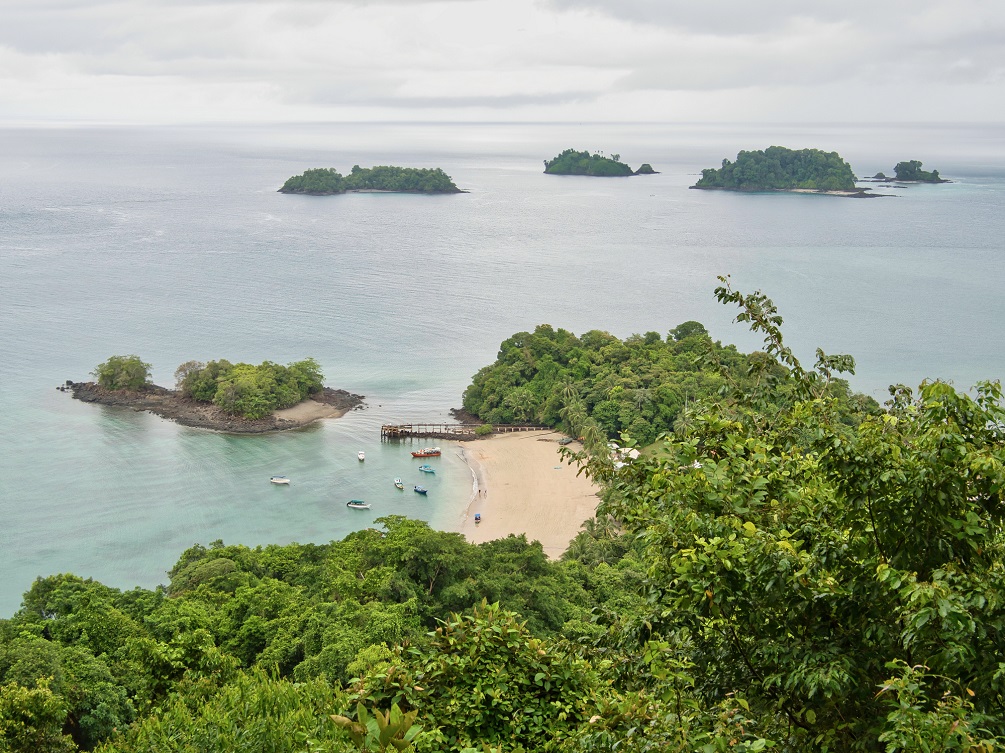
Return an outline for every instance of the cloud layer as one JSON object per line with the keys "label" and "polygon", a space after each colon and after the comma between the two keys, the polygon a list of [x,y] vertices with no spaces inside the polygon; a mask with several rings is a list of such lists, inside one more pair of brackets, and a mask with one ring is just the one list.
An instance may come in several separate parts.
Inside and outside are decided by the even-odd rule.
{"label": "cloud layer", "polygon": [[999,0],[842,0],[761,0],[705,0],[701,3],[658,0],[230,0],[7,0],[0,14],[0,120],[176,121],[386,118],[390,119],[855,120],[871,117],[910,120],[1005,120],[1005,8]]}

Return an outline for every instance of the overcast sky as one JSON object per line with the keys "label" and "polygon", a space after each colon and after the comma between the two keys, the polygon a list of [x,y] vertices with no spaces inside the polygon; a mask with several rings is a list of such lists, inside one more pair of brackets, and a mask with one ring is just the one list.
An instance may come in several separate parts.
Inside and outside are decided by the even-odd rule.
{"label": "overcast sky", "polygon": [[432,120],[813,121],[1005,121],[1005,0],[315,0],[0,0],[0,122],[50,121],[163,122],[326,120]]}

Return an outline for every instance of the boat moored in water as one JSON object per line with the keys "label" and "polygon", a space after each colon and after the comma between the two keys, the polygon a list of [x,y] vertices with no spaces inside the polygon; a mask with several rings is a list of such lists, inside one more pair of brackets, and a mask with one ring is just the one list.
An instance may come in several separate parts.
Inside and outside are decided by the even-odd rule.
{"label": "boat moored in water", "polygon": [[426,495],[428,491],[426,488],[416,485],[413,487],[414,491],[422,495]]}
{"label": "boat moored in water", "polygon": [[370,509],[371,505],[362,500],[354,499],[347,502],[346,507],[353,509]]}
{"label": "boat moored in water", "polygon": [[419,466],[419,470],[426,473],[435,473],[435,469],[431,466],[427,464]]}
{"label": "boat moored in water", "polygon": [[394,484],[396,488],[401,489],[403,490],[404,486],[402,481],[399,477],[394,479]]}
{"label": "boat moored in water", "polygon": [[287,476],[279,475],[274,475],[270,477],[270,482],[274,484],[281,485],[290,485],[290,480]]}
{"label": "boat moored in water", "polygon": [[357,455],[359,461],[364,461],[365,459],[365,452],[361,450],[357,454]]}
{"label": "boat moored in water", "polygon": [[411,452],[412,457],[420,458],[425,457],[436,457],[441,455],[441,449],[438,447],[428,447],[420,450]]}

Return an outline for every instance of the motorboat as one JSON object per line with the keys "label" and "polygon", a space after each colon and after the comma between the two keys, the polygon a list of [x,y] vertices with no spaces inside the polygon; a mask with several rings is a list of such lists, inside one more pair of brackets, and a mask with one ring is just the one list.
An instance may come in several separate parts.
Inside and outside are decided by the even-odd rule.
{"label": "motorboat", "polygon": [[420,458],[429,457],[437,457],[441,455],[441,449],[438,447],[428,447],[420,450],[411,452],[412,457]]}
{"label": "motorboat", "polygon": [[435,469],[431,466],[427,464],[419,466],[419,470],[426,473],[435,473]]}
{"label": "motorboat", "polygon": [[272,484],[283,485],[290,485],[290,480],[287,476],[281,475],[274,475],[270,477],[270,481]]}
{"label": "motorboat", "polygon": [[428,491],[426,488],[416,485],[413,487],[414,491],[422,495],[426,495]]}
{"label": "motorboat", "polygon": [[362,500],[354,499],[347,502],[346,507],[353,509],[370,509],[371,505]]}
{"label": "motorboat", "polygon": [[401,478],[396,478],[395,477],[394,482],[395,487],[401,490],[403,490],[404,486],[402,481]]}
{"label": "motorboat", "polygon": [[357,455],[359,461],[364,461],[365,459],[365,452],[361,450],[357,454]]}

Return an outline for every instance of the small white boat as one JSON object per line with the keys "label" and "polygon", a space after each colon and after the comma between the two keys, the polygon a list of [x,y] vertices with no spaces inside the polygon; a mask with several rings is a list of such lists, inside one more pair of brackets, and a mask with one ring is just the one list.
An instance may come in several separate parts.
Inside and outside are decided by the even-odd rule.
{"label": "small white boat", "polygon": [[395,487],[401,490],[403,490],[404,486],[401,478],[396,478],[395,477],[394,482]]}
{"label": "small white boat", "polygon": [[279,485],[290,485],[290,480],[287,476],[279,475],[273,475],[270,479],[271,483]]}
{"label": "small white boat", "polygon": [[359,462],[360,461],[364,461],[365,459],[365,452],[361,450],[357,454]]}
{"label": "small white boat", "polygon": [[371,505],[362,500],[355,499],[348,501],[346,507],[353,509],[370,509]]}
{"label": "small white boat", "polygon": [[426,464],[419,466],[419,470],[426,473],[435,473],[435,469],[429,465]]}

